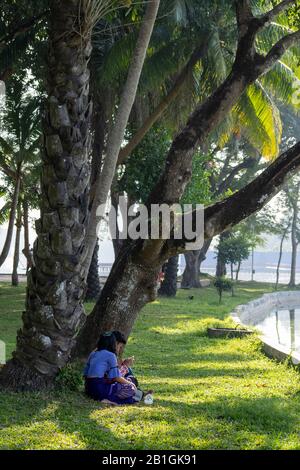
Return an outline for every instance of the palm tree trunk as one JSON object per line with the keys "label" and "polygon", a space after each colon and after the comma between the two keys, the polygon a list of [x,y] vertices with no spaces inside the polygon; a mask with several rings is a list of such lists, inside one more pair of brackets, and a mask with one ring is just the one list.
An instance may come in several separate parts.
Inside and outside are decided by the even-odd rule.
{"label": "palm tree trunk", "polygon": [[18,269],[20,254],[20,240],[22,225],[22,214],[20,205],[19,203],[16,225],[16,232],[15,245],[13,263],[12,282],[12,286],[18,286],[19,284]]}
{"label": "palm tree trunk", "polygon": [[87,232],[86,239],[86,245],[87,249],[84,255],[84,262],[85,272],[87,276],[97,237],[97,227],[104,215],[105,205],[115,172],[119,153],[124,137],[125,132],[128,121],[135,99],[139,81],[150,40],[158,11],[160,0],[153,0],[147,3],[146,11],[142,23],[138,39],[131,64],[129,68],[128,76],[121,96],[114,126],[108,137],[107,149],[101,173],[97,181],[91,213],[90,222]]}
{"label": "palm tree trunk", "polygon": [[24,199],[23,204],[23,216],[24,236],[24,248],[23,252],[26,258],[27,262],[27,266],[26,273],[32,266],[32,260],[30,251],[29,234],[29,218],[28,203]]}
{"label": "palm tree trunk", "polygon": [[75,337],[84,316],[82,301],[85,285],[80,262],[88,216],[88,201],[90,174],[88,158],[90,147],[89,129],[91,110],[88,63],[91,52],[91,31],[92,27],[91,12],[87,6],[90,2],[79,0],[51,0],[50,5],[51,18],[48,63],[48,98],[45,106],[44,119],[44,142],[41,184],[41,219],[36,222],[37,239],[33,248],[34,267],[29,271],[26,304],[26,310],[23,314],[23,326],[17,337],[17,347],[12,360],[7,363],[2,372],[0,379],[3,386],[17,390],[34,390],[53,386],[53,378],[68,361]]}
{"label": "palm tree trunk", "polygon": [[20,177],[21,176],[17,175],[11,207],[8,226],[6,237],[2,251],[0,255],[0,267],[2,266],[8,256],[11,245],[13,235],[14,227],[18,204],[19,199],[20,187],[21,182],[20,181]]}

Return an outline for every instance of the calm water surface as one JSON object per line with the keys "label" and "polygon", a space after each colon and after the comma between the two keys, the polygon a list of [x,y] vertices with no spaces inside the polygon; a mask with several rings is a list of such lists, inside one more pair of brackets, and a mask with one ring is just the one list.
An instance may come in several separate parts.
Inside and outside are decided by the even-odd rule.
{"label": "calm water surface", "polygon": [[287,347],[293,351],[300,352],[300,307],[289,310],[285,309],[272,311],[264,319],[253,325],[267,337],[277,342],[281,345]]}

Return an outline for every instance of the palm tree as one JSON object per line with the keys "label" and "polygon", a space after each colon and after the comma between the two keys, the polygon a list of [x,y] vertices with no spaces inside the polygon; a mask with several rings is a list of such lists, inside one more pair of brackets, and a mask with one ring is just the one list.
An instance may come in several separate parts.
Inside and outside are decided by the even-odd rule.
{"label": "palm tree", "polygon": [[88,159],[90,147],[89,129],[91,112],[91,103],[89,93],[89,75],[88,64],[91,52],[91,34],[93,25],[100,13],[98,7],[109,2],[98,2],[91,0],[75,0],[69,1],[53,0],[50,4],[50,18],[47,87],[47,97],[43,114],[43,137],[40,218],[36,223],[37,239],[34,245],[34,265],[28,275],[26,310],[23,315],[23,327],[18,334],[16,351],[12,360],[8,362],[1,376],[4,386],[15,388],[32,389],[51,385],[53,377],[68,360],[71,346],[84,314],[83,306],[81,301],[84,288],[84,281],[81,271],[80,260],[88,217],[88,189],[90,174]]}
{"label": "palm tree", "polygon": [[6,102],[5,109],[2,114],[1,119],[0,148],[0,170],[3,176],[6,188],[12,188],[10,192],[6,190],[6,197],[10,207],[10,212],[6,239],[0,257],[0,266],[4,263],[9,253],[17,210],[22,192],[24,191],[26,175],[34,176],[34,166],[37,166],[38,160],[37,152],[39,144],[39,101],[37,97],[25,96],[25,90],[28,84],[24,77],[17,79],[13,80],[7,90]]}

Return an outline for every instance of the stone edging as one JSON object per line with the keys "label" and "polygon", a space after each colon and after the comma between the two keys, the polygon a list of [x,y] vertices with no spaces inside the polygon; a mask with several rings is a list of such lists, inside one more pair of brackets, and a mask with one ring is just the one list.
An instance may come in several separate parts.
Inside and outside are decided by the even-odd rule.
{"label": "stone edging", "polygon": [[[300,290],[298,291],[293,291],[277,292],[264,294],[259,298],[242,305],[237,306],[230,314],[232,319],[238,324],[249,327],[253,318],[258,321],[265,316],[266,309],[270,311],[276,308],[295,308],[300,306]],[[300,354],[295,352],[292,353],[288,348],[281,345],[263,335],[260,335],[263,345],[263,349],[267,356],[282,361],[286,360],[288,358],[296,365],[300,363]]]}

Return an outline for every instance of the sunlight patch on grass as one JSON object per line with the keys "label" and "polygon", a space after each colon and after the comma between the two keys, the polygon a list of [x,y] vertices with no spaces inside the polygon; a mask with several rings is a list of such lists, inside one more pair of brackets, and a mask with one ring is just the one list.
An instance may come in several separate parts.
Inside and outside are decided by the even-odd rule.
{"label": "sunlight patch on grass", "polygon": [[[300,449],[300,374],[287,364],[280,364],[265,357],[261,351],[261,344],[256,335],[240,339],[210,339],[207,335],[207,327],[212,326],[229,327],[233,325],[228,313],[239,303],[245,303],[271,289],[269,285],[239,284],[234,297],[226,293],[220,306],[214,288],[185,290],[179,290],[176,299],[161,299],[146,306],[140,314],[126,348],[126,355],[136,355],[135,373],[144,389],[154,388],[154,402],[152,406],[140,405],[120,407],[108,407],[85,397],[82,389],[78,392],[58,391],[47,394],[24,394],[0,393],[0,448],[9,449],[208,449]],[[21,323],[20,302],[24,302],[24,285],[17,289],[1,284],[0,289],[0,337],[6,341],[9,357],[15,345],[15,334]],[[88,313],[92,310],[94,304],[89,303],[85,306]],[[193,300],[188,300],[188,296],[194,296]]]}

